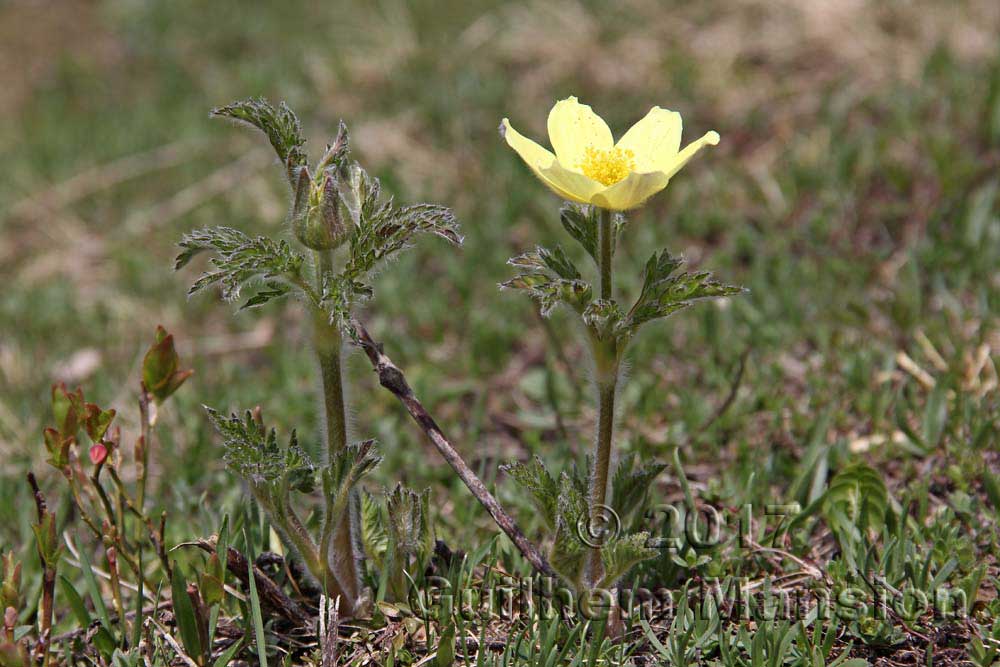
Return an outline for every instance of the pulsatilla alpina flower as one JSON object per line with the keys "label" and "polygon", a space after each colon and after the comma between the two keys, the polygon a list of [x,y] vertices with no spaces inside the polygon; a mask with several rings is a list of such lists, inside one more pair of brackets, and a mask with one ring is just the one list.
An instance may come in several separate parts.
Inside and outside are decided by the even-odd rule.
{"label": "pulsatilla alpina flower", "polygon": [[680,150],[682,121],[679,113],[654,107],[615,143],[610,128],[589,106],[580,104],[575,96],[556,102],[548,117],[548,134],[554,153],[518,133],[505,117],[501,125],[501,133],[507,142],[549,188],[565,199],[617,211],[634,209],[665,187],[671,178],[705,145],[716,145],[719,141],[719,134],[713,130]]}

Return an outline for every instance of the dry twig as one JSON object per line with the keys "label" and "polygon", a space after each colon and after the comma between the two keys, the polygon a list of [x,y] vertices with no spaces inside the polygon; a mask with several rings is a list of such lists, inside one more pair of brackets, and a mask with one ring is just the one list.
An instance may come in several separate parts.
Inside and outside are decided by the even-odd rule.
{"label": "dry twig", "polygon": [[416,397],[402,372],[384,352],[382,344],[373,340],[365,327],[353,317],[351,321],[359,345],[364,350],[379,378],[380,384],[395,395],[471,492],[487,510],[498,525],[537,571],[547,576],[554,576],[555,572],[535,546],[529,541],[511,516],[506,512],[480,479],[465,462],[446,437],[435,421]]}
{"label": "dry twig", "polygon": [[[307,627],[312,624],[313,618],[301,605],[286,595],[267,575],[254,564],[253,569],[256,587],[263,602],[283,617],[297,625]],[[227,551],[227,567],[245,586],[249,584],[249,563],[245,556],[230,546]],[[209,553],[215,552],[216,545],[212,542],[204,539],[189,543]]]}

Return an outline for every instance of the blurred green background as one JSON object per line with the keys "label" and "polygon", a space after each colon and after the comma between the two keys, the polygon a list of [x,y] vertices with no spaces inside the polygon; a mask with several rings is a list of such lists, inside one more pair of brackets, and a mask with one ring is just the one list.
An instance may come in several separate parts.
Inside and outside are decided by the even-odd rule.
{"label": "blurred green background", "polygon": [[[884,464],[893,485],[943,483],[962,490],[986,461],[995,466],[1000,287],[1000,5],[989,0],[891,2],[759,0],[728,2],[435,1],[350,3],[120,2],[7,2],[0,4],[0,225],[0,545],[29,550],[30,502],[23,473],[32,468],[55,497],[64,490],[43,462],[49,386],[55,379],[83,385],[89,397],[118,409],[128,449],[135,436],[138,364],[158,322],[173,332],[195,376],[163,411],[151,496],[174,516],[174,540],[211,532],[222,512],[246,502],[199,405],[238,409],[259,404],[283,433],[296,426],[307,447],[317,441],[314,367],[295,303],[239,314],[208,296],[185,297],[197,271],[172,272],[181,233],[217,223],[269,234],[282,227],[288,199],[280,172],[261,138],[208,117],[210,108],[248,95],[286,101],[299,112],[315,152],[345,119],[357,157],[404,202],[433,201],[454,207],[467,239],[460,251],[428,238],[377,278],[378,297],[363,317],[473,467],[492,482],[499,462],[536,453],[557,468],[579,460],[589,445],[592,420],[585,357],[566,312],[543,322],[534,303],[496,289],[511,274],[505,259],[537,243],[565,243],[555,200],[497,137],[504,115],[526,134],[541,139],[552,102],[574,93],[604,116],[618,134],[657,104],[683,113],[686,141],[714,128],[723,136],[719,147],[705,151],[630,223],[619,261],[621,291],[633,296],[642,264],[661,245],[751,292],[723,303],[701,305],[647,330],[635,344],[621,410],[620,450],[658,459],[680,444],[698,492],[719,499],[752,480],[762,498],[783,494],[808,442]],[[361,354],[350,357],[355,434],[379,439],[386,458],[377,479],[433,486],[440,533],[464,547],[494,530],[390,395],[380,389]],[[908,370],[907,359],[966,400],[937,427],[935,392]],[[500,494],[534,531],[526,503],[500,482]],[[725,404],[744,356],[745,370],[722,418],[702,427]],[[674,477],[665,474],[662,493],[677,493]],[[923,434],[918,446],[901,429]]]}

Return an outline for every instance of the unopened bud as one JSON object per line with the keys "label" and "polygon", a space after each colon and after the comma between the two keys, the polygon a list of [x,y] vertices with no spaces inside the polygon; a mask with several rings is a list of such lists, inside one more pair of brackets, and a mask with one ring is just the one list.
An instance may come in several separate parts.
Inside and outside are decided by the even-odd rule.
{"label": "unopened bud", "polygon": [[314,250],[330,250],[339,247],[348,236],[348,213],[342,201],[338,185],[338,179],[332,171],[324,172],[322,184],[316,183],[310,176],[308,168],[302,166],[298,173],[295,184],[291,216],[291,224],[293,232],[298,240],[307,247]]}
{"label": "unopened bud", "polygon": [[345,191],[345,203],[350,212],[352,220],[359,221],[366,206],[373,207],[378,201],[380,194],[380,184],[377,178],[373,178],[355,161],[347,170],[347,179]]}
{"label": "unopened bud", "polygon": [[109,451],[103,441],[92,445],[89,450],[88,454],[91,461],[95,466],[103,464],[107,458]]}

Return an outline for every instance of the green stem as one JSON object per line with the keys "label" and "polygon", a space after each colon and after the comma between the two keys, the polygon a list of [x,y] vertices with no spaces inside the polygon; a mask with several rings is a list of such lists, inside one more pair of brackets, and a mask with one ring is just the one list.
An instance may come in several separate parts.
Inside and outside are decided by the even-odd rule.
{"label": "green stem", "polygon": [[[327,314],[317,309],[314,313],[314,343],[320,364],[326,429],[325,435],[328,461],[333,459],[347,444],[346,414],[341,363],[341,357],[343,341],[339,329],[329,322]],[[328,251],[317,251],[316,255],[317,259],[317,289],[322,294],[324,276],[333,272],[332,253]]]}
{"label": "green stem", "polygon": [[346,421],[346,413],[342,378],[341,359],[342,340],[336,328],[327,324],[325,313],[318,313],[315,337],[316,349],[321,372],[325,423],[325,441],[328,460],[332,460],[347,444]]}
{"label": "green stem", "polygon": [[598,230],[600,286],[600,299],[611,299],[613,286],[613,241],[612,215],[609,210],[601,209]]}
{"label": "green stem", "polygon": [[[596,449],[594,460],[594,469],[591,478],[590,499],[591,525],[598,528],[605,523],[604,508],[607,504],[607,492],[612,450],[616,385],[612,382],[598,385],[598,415]],[[586,573],[588,584],[592,587],[596,587],[604,575],[601,557],[602,544],[590,550]]]}
{"label": "green stem", "polygon": [[298,552],[310,573],[320,581],[324,581],[326,577],[326,572],[314,542],[291,505],[287,487],[273,498],[263,489],[258,487],[253,487],[253,493],[264,507],[269,509],[279,527],[284,533],[286,538]]}
{"label": "green stem", "polygon": [[149,456],[149,449],[152,445],[152,421],[150,417],[150,405],[152,398],[143,382],[139,384],[141,393],[139,401],[141,426],[141,431],[139,440],[137,444],[137,481],[136,504],[140,512],[144,512]]}
{"label": "green stem", "polygon": [[[320,368],[324,409],[327,462],[332,461],[347,445],[347,424],[341,359],[343,340],[338,327],[330,323],[326,312],[315,309],[313,337]],[[339,517],[332,517],[334,498],[327,498],[323,531],[320,542],[320,556],[325,560],[327,572],[323,582],[328,595],[335,596],[342,591],[340,612],[347,616],[353,615],[356,603],[361,593],[361,577],[354,545],[358,542],[356,521],[349,510]],[[316,252],[317,260],[317,286],[321,294],[324,275],[333,272],[332,253],[327,251]]]}
{"label": "green stem", "polygon": [[[591,526],[596,527],[602,526],[604,507],[607,503],[607,491],[613,442],[615,398],[618,378],[617,340],[602,340],[592,331],[592,352],[594,356],[595,374],[598,398],[598,411],[596,445],[590,489],[590,510]],[[611,299],[613,284],[613,234],[610,211],[601,209],[598,229],[599,255],[600,294],[602,299]],[[590,549],[585,575],[589,586],[597,586],[603,577],[600,545]]]}

